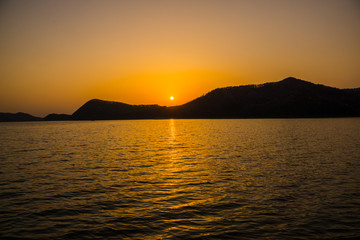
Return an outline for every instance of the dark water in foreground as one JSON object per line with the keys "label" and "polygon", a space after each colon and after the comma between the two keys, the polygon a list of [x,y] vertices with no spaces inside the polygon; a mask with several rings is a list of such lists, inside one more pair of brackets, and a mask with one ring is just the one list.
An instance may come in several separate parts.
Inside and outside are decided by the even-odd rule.
{"label": "dark water in foreground", "polygon": [[342,119],[193,120],[146,120],[77,122],[0,123],[0,239],[241,239],[355,239],[360,237],[360,118]]}

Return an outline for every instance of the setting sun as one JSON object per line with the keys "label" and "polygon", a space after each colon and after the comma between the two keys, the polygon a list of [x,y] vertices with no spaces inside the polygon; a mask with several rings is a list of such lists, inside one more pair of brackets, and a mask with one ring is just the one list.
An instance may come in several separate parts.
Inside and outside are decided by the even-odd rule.
{"label": "setting sun", "polygon": [[172,96],[171,95],[170,100],[174,100],[174,97]]}

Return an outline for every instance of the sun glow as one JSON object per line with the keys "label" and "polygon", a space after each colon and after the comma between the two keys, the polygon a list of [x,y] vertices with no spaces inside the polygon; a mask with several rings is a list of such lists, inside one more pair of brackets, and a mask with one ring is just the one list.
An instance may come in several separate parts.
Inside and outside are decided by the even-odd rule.
{"label": "sun glow", "polygon": [[174,98],[172,95],[170,98],[171,101],[175,99]]}

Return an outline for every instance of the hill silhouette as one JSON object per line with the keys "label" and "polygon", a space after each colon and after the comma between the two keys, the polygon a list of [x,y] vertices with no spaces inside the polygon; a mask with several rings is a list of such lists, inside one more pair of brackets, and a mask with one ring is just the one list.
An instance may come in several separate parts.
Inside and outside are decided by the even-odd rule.
{"label": "hill silhouette", "polygon": [[38,121],[42,120],[42,118],[33,116],[29,114],[20,112],[16,113],[0,113],[0,122],[5,122],[22,121]]}
{"label": "hill silhouette", "polygon": [[[132,105],[124,103],[94,99],[87,102],[83,105],[71,115],[61,114],[50,114],[42,120],[103,120],[128,119],[150,119],[173,118],[285,118],[308,117],[360,117],[360,88],[352,89],[340,89],[317,84],[291,77],[281,81],[266,83],[258,85],[246,85],[231,87],[219,88],[212,91],[183,105],[168,107],[156,105]],[[0,121],[16,121],[41,120],[30,115],[14,117],[11,115],[0,115]]]}
{"label": "hill silhouette", "polygon": [[95,120],[118,119],[139,119],[160,118],[164,118],[168,117],[167,113],[167,107],[162,107],[158,105],[131,105],[119,102],[105,101],[97,99],[94,99],[87,102],[76,111],[73,113],[72,118],[76,120]]}
{"label": "hill silhouette", "polygon": [[216,118],[260,117],[329,117],[352,116],[360,116],[360,89],[339,89],[313,83],[291,77],[281,81],[256,85],[249,85],[216,89],[203,96],[181,106],[173,107],[174,117]]}
{"label": "hill silhouette", "polygon": [[50,114],[43,118],[43,120],[48,121],[61,121],[72,120],[72,115],[64,114],[57,114],[54,113]]}

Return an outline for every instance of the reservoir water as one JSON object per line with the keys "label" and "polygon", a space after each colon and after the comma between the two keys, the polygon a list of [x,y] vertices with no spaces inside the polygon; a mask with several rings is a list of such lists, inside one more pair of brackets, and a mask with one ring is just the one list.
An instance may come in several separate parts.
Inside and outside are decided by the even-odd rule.
{"label": "reservoir water", "polygon": [[340,118],[336,119],[292,119],[148,120],[0,123],[0,239],[360,239],[360,118]]}

